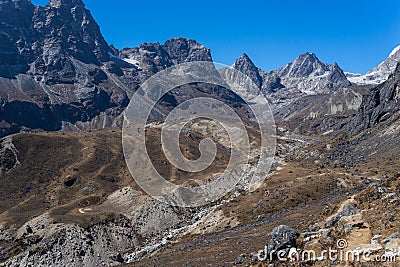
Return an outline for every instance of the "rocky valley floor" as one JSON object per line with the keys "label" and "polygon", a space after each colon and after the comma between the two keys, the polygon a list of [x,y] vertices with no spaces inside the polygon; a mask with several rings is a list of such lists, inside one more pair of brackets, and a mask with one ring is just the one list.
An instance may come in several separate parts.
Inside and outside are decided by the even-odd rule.
{"label": "rocky valley floor", "polygon": [[[205,207],[188,209],[171,207],[151,199],[134,182],[125,166],[121,144],[121,131],[109,130],[74,133],[53,133],[19,134],[3,138],[1,149],[1,167],[0,254],[1,266],[33,265],[38,266],[63,266],[67,265],[104,266],[124,264],[128,266],[236,266],[268,266],[269,262],[256,262],[254,255],[269,243],[271,231],[277,226],[286,225],[298,231],[301,236],[296,240],[298,248],[320,250],[334,246],[339,238],[346,238],[350,247],[368,249],[375,253],[385,253],[396,247],[398,227],[398,197],[400,193],[397,179],[399,162],[398,146],[392,145],[398,141],[398,130],[388,133],[376,128],[374,132],[366,131],[350,138],[341,134],[331,135],[323,134],[311,136],[293,135],[287,131],[278,132],[277,159],[272,171],[260,188],[251,194],[239,185],[234,192],[222,200]],[[186,134],[183,151],[189,156],[195,156],[200,134]],[[162,171],[174,178],[174,182],[181,183],[187,178],[197,179],[175,171],[161,160],[154,163]],[[216,158],[221,163],[209,171],[218,173],[223,165],[224,154]],[[334,263],[326,261],[312,263],[318,266],[326,266]],[[275,261],[276,266],[285,266],[289,264]],[[155,142],[150,145],[158,149],[159,143]],[[373,145],[377,145],[372,153],[368,150]],[[301,265],[305,263],[291,263],[288,265]]]}

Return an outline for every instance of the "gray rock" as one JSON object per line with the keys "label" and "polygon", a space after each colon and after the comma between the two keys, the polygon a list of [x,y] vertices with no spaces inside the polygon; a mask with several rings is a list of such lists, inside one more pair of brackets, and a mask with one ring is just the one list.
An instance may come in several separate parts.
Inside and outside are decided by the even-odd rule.
{"label": "gray rock", "polygon": [[26,231],[28,234],[32,234],[33,232],[32,228],[28,225],[26,227]]}
{"label": "gray rock", "polygon": [[32,236],[30,236],[26,238],[26,243],[29,244],[35,244],[39,243],[42,239],[40,236],[34,235]]}
{"label": "gray rock", "polygon": [[313,226],[309,226],[309,232],[316,232],[320,230],[320,226],[316,225],[311,225]]}
{"label": "gray rock", "polygon": [[234,264],[237,265],[242,264],[243,263],[245,259],[245,255],[242,254],[239,256],[238,257],[235,261]]}
{"label": "gray rock", "polygon": [[297,239],[300,235],[300,233],[294,229],[284,225],[283,225],[276,227],[271,233],[271,238],[268,244],[267,249],[268,253],[268,257],[272,256],[272,257],[276,256],[276,253],[280,251],[289,251],[290,248],[295,248],[297,247],[296,242]]}
{"label": "gray rock", "polygon": [[252,252],[251,255],[251,261],[253,264],[259,262],[259,257],[258,253],[254,252]]}

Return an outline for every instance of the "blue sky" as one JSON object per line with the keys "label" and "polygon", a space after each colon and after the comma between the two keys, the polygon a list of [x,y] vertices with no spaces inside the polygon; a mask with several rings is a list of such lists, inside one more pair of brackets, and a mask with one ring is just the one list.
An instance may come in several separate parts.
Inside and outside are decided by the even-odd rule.
{"label": "blue sky", "polygon": [[[162,42],[173,37],[184,37],[193,38],[211,49],[214,61],[226,64],[230,64],[244,52],[250,56],[256,65],[267,71],[279,68],[305,52],[314,52],[323,61],[329,63],[337,62],[346,71],[364,73],[384,60],[394,47],[400,44],[400,0],[372,1],[347,0],[317,1],[294,0],[258,1],[249,0],[245,1],[205,0],[200,1],[114,0],[84,0],[86,5],[98,22],[107,41],[118,48],[133,47],[145,42]],[[32,0],[34,4],[45,5],[47,0]]]}

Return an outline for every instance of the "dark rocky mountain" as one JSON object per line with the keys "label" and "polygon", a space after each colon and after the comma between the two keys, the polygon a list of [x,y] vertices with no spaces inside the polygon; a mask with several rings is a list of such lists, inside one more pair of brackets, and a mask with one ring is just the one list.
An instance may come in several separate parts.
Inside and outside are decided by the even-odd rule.
{"label": "dark rocky mountain", "polygon": [[276,91],[285,87],[285,86],[281,84],[281,79],[277,76],[272,73],[268,73],[257,67],[255,65],[252,61],[247,54],[243,54],[233,65],[234,68],[240,71],[253,80],[254,83],[267,94],[278,92]]}
{"label": "dark rocky mountain", "polygon": [[[400,109],[399,103],[400,99],[400,64],[398,64],[393,74],[391,74],[386,82],[376,86],[370,90],[369,94],[364,97],[362,103],[358,112],[349,124],[349,131],[356,134],[368,128],[372,128],[381,123],[385,124],[388,129],[393,127],[394,122],[398,121],[399,117],[398,113]],[[392,125],[392,127],[388,126]]]}
{"label": "dark rocky mountain", "polygon": [[253,80],[253,81],[260,89],[264,81],[263,80],[262,75],[264,74],[262,70],[256,67],[252,61],[248,56],[248,55],[244,53],[240,58],[236,60],[236,61],[233,65],[234,68],[240,71]]}
{"label": "dark rocky mountain", "polygon": [[195,61],[212,61],[212,57],[209,49],[193,40],[184,38],[175,38],[168,40],[163,44],[155,43],[145,43],[135,48],[127,48],[120,50],[119,57],[126,62],[135,66],[141,71],[141,81],[142,81],[161,70],[172,66],[172,65]]}
{"label": "dark rocky mountain", "polygon": [[[40,129],[50,131],[65,129],[72,130],[111,127],[120,125],[120,115],[129,102],[129,97],[138,87],[140,83],[156,72],[174,64],[196,60],[211,60],[210,50],[192,40],[177,38],[168,41],[163,45],[146,43],[137,48],[125,49],[120,52],[107,44],[102,35],[99,27],[81,0],[52,0],[45,7],[35,6],[28,0],[0,1],[0,136],[6,135],[26,129]],[[137,57],[139,63],[131,61]]]}
{"label": "dark rocky mountain", "polygon": [[68,1],[64,0],[52,0],[44,7],[37,7],[27,0],[20,0],[14,1],[9,0],[1,2],[0,12],[1,22],[1,46],[7,49],[1,51],[0,56],[9,60],[2,61],[2,75],[14,77],[19,73],[28,72],[37,77],[44,76],[44,83],[49,85],[59,83],[71,83],[78,82],[77,74],[79,66],[74,60],[87,64],[101,65],[101,63],[109,60],[109,55],[112,51],[102,36],[99,27],[81,0]]}
{"label": "dark rocky mountain", "polygon": [[79,121],[87,122],[103,113],[114,115],[120,113],[123,107],[127,105],[128,99],[125,91],[111,81],[104,69],[104,64],[110,60],[110,55],[113,51],[108,45],[102,36],[98,25],[80,0],[69,1],[63,0],[51,1],[44,7],[34,6],[30,1],[24,0],[12,1],[0,1],[0,33],[2,37],[0,41],[0,46],[5,48],[0,51],[0,103],[1,135],[5,135],[19,130],[24,127],[33,129],[38,128],[46,130],[60,130],[65,122],[73,124]]}

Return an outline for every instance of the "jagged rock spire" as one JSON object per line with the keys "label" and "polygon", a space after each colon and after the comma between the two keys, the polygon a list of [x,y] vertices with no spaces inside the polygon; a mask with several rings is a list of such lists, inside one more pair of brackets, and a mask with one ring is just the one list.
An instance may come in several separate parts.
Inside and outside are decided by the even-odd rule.
{"label": "jagged rock spire", "polygon": [[238,59],[237,59],[233,66],[236,69],[240,71],[252,79],[256,85],[260,88],[262,84],[262,77],[260,76],[260,72],[259,70],[252,61],[246,53],[245,53]]}

